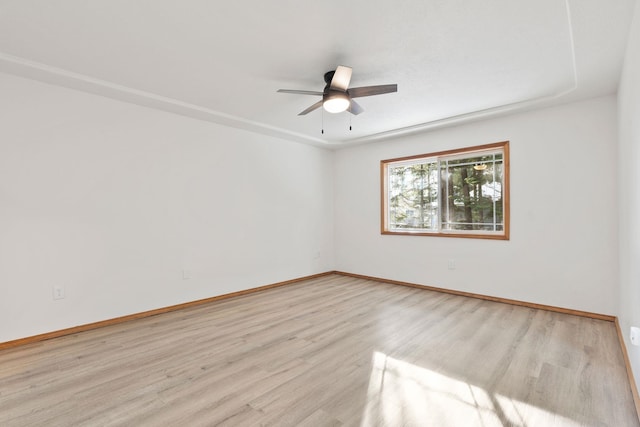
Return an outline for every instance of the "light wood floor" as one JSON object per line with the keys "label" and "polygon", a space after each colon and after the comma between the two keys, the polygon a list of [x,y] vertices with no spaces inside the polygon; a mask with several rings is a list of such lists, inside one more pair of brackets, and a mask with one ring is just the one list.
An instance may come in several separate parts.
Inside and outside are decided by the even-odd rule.
{"label": "light wood floor", "polygon": [[196,426],[200,425],[357,426],[639,426],[614,326],[609,322],[334,275],[296,284],[0,352],[0,426]]}

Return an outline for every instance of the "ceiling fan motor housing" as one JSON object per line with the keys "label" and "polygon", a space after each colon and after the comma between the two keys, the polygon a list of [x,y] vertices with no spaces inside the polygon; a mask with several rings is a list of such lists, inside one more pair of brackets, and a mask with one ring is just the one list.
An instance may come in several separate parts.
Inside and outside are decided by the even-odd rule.
{"label": "ceiling fan motor housing", "polygon": [[335,73],[335,70],[331,71],[329,71],[324,74],[324,80],[327,86],[329,86],[332,80]]}

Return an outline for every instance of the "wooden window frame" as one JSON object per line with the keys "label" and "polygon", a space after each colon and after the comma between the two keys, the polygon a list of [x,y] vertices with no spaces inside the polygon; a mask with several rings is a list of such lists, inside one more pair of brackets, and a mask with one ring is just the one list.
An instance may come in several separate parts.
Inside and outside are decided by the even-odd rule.
{"label": "wooden window frame", "polygon": [[[384,160],[380,161],[381,197],[381,234],[386,235],[427,236],[483,239],[500,240],[509,240],[510,236],[510,172],[509,141],[503,141],[494,143],[410,156]],[[499,232],[489,231],[447,230],[427,231],[415,231],[411,230],[401,231],[388,229],[388,187],[387,170],[389,165],[394,163],[412,161],[422,159],[438,159],[466,154],[471,155],[485,151],[490,151],[500,149],[503,153],[503,160],[502,167],[503,171],[502,182],[503,222],[503,230]],[[440,224],[441,218],[437,218]]]}

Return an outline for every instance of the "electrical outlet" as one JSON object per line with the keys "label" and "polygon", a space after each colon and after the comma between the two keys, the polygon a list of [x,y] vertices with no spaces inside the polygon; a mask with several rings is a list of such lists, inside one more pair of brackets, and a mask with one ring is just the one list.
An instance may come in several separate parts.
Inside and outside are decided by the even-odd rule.
{"label": "electrical outlet", "polygon": [[632,326],[630,329],[630,340],[632,345],[636,346],[640,346],[640,328]]}
{"label": "electrical outlet", "polygon": [[65,291],[64,287],[60,286],[53,286],[52,290],[53,294],[53,300],[57,300],[64,299],[65,297]]}
{"label": "electrical outlet", "polygon": [[448,269],[451,270],[455,270],[456,268],[456,264],[454,259],[449,259],[448,262]]}
{"label": "electrical outlet", "polygon": [[182,272],[182,276],[183,280],[188,280],[192,278],[192,271],[187,269],[183,269]]}

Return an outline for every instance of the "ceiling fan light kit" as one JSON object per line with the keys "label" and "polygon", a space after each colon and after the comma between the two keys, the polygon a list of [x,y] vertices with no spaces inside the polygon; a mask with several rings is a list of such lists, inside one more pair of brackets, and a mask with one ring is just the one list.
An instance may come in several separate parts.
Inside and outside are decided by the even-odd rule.
{"label": "ceiling fan light kit", "polygon": [[338,113],[346,111],[349,107],[351,102],[347,94],[343,92],[335,91],[330,90],[328,95],[323,97],[323,107],[327,112],[332,113]]}
{"label": "ceiling fan light kit", "polygon": [[338,66],[335,71],[330,71],[324,74],[324,78],[326,85],[322,92],[299,90],[279,89],[277,92],[297,94],[322,96],[322,100],[317,102],[301,112],[299,115],[305,115],[321,107],[329,113],[339,113],[344,111],[348,111],[354,115],[358,115],[364,111],[360,105],[353,100],[353,98],[360,97],[377,95],[387,93],[397,92],[397,84],[361,87],[349,89],[349,84],[351,79],[352,71],[350,67],[342,66]]}

